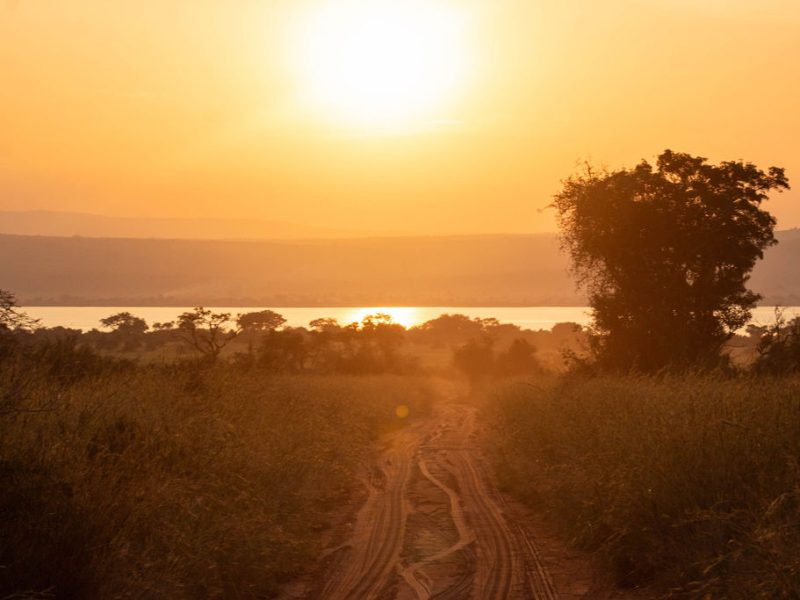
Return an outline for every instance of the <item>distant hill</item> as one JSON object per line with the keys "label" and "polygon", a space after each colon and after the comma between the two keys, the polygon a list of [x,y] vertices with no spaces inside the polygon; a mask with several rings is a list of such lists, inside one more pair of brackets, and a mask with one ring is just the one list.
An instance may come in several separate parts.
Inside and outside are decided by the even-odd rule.
{"label": "distant hill", "polygon": [[749,287],[765,297],[761,304],[778,304],[786,306],[800,306],[800,229],[796,228],[775,233],[779,244],[766,250],[764,259],[756,264]]}
{"label": "distant hill", "polygon": [[582,304],[582,299],[575,294],[553,235],[462,237],[420,237],[298,241],[211,241],[70,238],[0,235],[0,288],[12,289],[25,304],[282,305],[481,305]]}
{"label": "distant hill", "polygon": [[311,227],[282,222],[253,219],[150,218],[116,217],[82,213],[47,211],[0,211],[0,233],[19,235],[72,236],[114,238],[206,239],[285,239],[358,237],[359,231]]}
{"label": "distant hill", "polygon": [[[88,305],[329,306],[374,305],[483,306],[583,305],[586,299],[576,291],[554,234],[509,236],[413,237],[295,241],[224,241],[113,239],[0,235],[0,288],[15,291],[24,305]],[[769,250],[754,272],[750,287],[766,296],[764,304],[800,305],[800,230],[779,232],[780,244]]]}

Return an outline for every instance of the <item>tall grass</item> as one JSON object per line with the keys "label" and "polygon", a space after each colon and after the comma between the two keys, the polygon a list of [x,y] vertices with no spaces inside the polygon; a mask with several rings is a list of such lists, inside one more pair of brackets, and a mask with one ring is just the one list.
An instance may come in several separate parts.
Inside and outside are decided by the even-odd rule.
{"label": "tall grass", "polygon": [[0,393],[6,399],[0,421],[0,596],[28,592],[65,598],[263,598],[275,593],[281,581],[293,575],[319,553],[319,531],[327,525],[329,513],[348,498],[359,459],[380,432],[402,425],[394,414],[397,404],[410,405],[412,414],[426,412],[429,396],[424,382],[410,378],[272,377],[222,367],[212,371],[172,368],[142,368],[93,377],[69,384],[56,384],[53,378],[7,368],[0,375]]}
{"label": "tall grass", "polygon": [[492,432],[489,437],[502,483],[534,505],[549,511],[578,546],[597,551],[621,585],[647,585],[669,596],[707,598],[800,598],[800,379],[725,379],[708,376],[658,378],[627,377],[590,379],[568,378],[514,384],[501,389],[485,410]]}

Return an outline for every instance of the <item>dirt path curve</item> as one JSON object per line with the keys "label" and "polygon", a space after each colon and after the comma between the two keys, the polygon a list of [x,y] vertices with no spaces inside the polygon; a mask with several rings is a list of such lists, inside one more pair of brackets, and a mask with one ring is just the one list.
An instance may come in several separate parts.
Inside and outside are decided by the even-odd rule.
{"label": "dirt path curve", "polygon": [[385,446],[370,477],[364,479],[369,494],[357,516],[352,536],[329,560],[315,587],[304,597],[334,600],[387,599],[412,600],[475,598],[481,600],[522,599],[552,600],[559,596],[540,558],[534,539],[524,527],[510,521],[505,512],[505,504],[493,484],[475,441],[475,408],[444,400],[436,408],[434,417],[387,436]]}

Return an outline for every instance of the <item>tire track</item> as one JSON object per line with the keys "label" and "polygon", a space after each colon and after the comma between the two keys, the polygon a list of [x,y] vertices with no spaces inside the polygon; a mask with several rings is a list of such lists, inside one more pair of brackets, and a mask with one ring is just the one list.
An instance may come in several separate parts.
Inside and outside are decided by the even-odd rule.
{"label": "tire track", "polygon": [[424,459],[420,458],[417,463],[423,476],[440,489],[448,496],[449,502],[450,517],[456,529],[458,536],[457,542],[451,546],[441,551],[414,563],[403,569],[399,569],[400,574],[406,582],[415,592],[419,600],[430,600],[430,587],[421,583],[416,577],[416,573],[426,564],[441,560],[458,551],[475,540],[475,536],[468,528],[464,518],[460,503],[460,499],[456,492],[444,484],[431,474]]}
{"label": "tire track", "polygon": [[[437,407],[436,416],[425,423],[409,427],[386,438],[387,448],[380,456],[377,468],[382,477],[383,486],[367,480],[368,496],[358,515],[352,536],[338,562],[327,570],[321,594],[313,597],[335,600],[389,598],[425,600],[446,599],[506,600],[513,599],[556,600],[558,595],[534,542],[522,524],[508,522],[503,511],[502,498],[495,488],[474,441],[475,408],[442,401]],[[408,493],[414,481],[414,502],[422,502],[427,517],[413,520],[409,530],[409,514],[415,510]],[[413,562],[404,564],[402,554],[406,546],[418,557]],[[423,540],[450,539],[444,548]]]}
{"label": "tire track", "polygon": [[528,552],[529,562],[529,570],[534,572],[529,573],[528,582],[531,592],[536,599],[555,600],[558,598],[558,593],[548,571],[543,567],[539,552],[534,542],[521,525],[517,525],[517,531],[519,539],[521,540]]}
{"label": "tire track", "polygon": [[516,565],[512,551],[512,538],[504,523],[502,515],[489,497],[476,470],[464,451],[452,451],[450,455],[451,472],[458,482],[463,492],[465,504],[470,514],[478,544],[478,566],[475,576],[475,597],[488,600],[502,600],[510,597]]}
{"label": "tire track", "polygon": [[368,599],[377,597],[386,585],[398,559],[404,538],[408,509],[404,496],[410,474],[412,457],[420,438],[417,431],[410,429],[402,432],[393,439],[390,448],[382,454],[380,467],[385,483],[382,490],[370,484],[368,498],[358,515],[353,536],[348,545],[353,549],[340,574],[328,581],[320,597],[333,600],[360,598]]}
{"label": "tire track", "polygon": [[475,572],[473,597],[483,600],[501,600],[511,597],[517,566],[513,549],[516,544],[499,508],[491,498],[481,477],[475,467],[475,453],[470,446],[470,439],[474,431],[475,411],[467,407],[448,405],[446,418],[457,426],[453,428],[443,452],[447,460],[444,466],[456,480],[460,489],[465,510],[469,516],[477,544],[478,559]]}

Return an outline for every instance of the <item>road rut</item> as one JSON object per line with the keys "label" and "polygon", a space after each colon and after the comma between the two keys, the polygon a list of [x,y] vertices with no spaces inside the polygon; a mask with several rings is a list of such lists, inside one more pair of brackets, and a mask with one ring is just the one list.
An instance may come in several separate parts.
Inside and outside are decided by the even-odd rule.
{"label": "road rut", "polygon": [[473,598],[483,600],[523,599],[554,600],[558,595],[531,534],[522,524],[513,522],[506,515],[504,501],[494,486],[486,465],[475,443],[476,412],[474,407],[453,402],[440,402],[432,418],[418,422],[386,437],[385,446],[370,474],[363,482],[368,492],[366,500],[358,513],[351,537],[332,557],[314,589],[306,597],[332,600],[375,599],[417,600]]}

